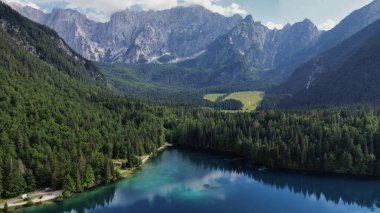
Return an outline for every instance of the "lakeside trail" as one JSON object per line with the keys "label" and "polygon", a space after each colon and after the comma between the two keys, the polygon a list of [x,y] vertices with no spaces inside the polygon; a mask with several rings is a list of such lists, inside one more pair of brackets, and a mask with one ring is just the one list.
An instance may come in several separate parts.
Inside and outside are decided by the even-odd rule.
{"label": "lakeside trail", "polygon": [[[143,156],[141,157],[142,167],[153,155],[153,153],[150,154],[145,156]],[[172,147],[174,145],[166,142],[165,144],[157,149],[157,151],[161,151],[168,147]]]}
{"label": "lakeside trail", "polygon": [[[59,190],[47,192],[39,190],[28,194],[31,199],[31,200],[33,203],[37,203],[51,201],[62,195],[63,191],[64,190]],[[12,198],[4,200],[0,203],[0,209],[3,209],[6,202],[8,205],[8,207],[16,207],[25,205],[29,202],[22,200],[21,195],[15,198]]]}
{"label": "lakeside trail", "polygon": [[[55,200],[57,198],[62,195],[63,191],[64,190],[59,190],[47,192],[40,190],[31,193],[27,193],[31,199],[31,200],[34,204],[38,203],[42,203]],[[21,198],[20,194],[18,197],[6,199],[1,201],[0,205],[0,209],[3,209],[6,202],[8,205],[8,207],[18,207],[26,205],[29,201],[25,201]],[[151,153],[148,155],[141,156],[141,167],[153,156],[153,153]],[[132,168],[134,169],[125,170],[123,173],[122,178],[126,178],[137,168]],[[157,149],[157,151],[161,151],[167,148],[167,147],[171,147],[174,145],[169,143],[165,143],[165,144]]]}

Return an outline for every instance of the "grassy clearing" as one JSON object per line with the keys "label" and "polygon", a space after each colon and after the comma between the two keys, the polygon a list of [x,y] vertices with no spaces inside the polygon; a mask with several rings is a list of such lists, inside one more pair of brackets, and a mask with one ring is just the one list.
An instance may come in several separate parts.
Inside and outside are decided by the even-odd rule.
{"label": "grassy clearing", "polygon": [[208,94],[204,96],[204,99],[214,102],[220,97],[226,94],[224,93],[218,93],[216,94]]}
{"label": "grassy clearing", "polygon": [[[231,111],[225,110],[223,111],[227,112],[254,111],[261,102],[263,98],[265,93],[260,91],[245,91],[241,92],[237,92],[229,94],[221,101],[228,100],[237,100],[242,102],[243,106],[242,110],[236,111]],[[227,94],[220,93],[216,94],[208,94],[204,96],[204,99],[215,102],[219,97],[226,95]]]}
{"label": "grassy clearing", "polygon": [[264,92],[258,91],[247,91],[243,92],[238,92],[229,94],[224,100],[238,100],[242,102],[243,103],[243,107],[242,111],[254,111],[261,102],[264,96]]}

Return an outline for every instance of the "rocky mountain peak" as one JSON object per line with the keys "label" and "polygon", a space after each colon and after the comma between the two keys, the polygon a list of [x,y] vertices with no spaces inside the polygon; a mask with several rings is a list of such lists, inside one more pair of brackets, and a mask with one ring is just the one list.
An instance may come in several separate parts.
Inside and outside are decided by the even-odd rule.
{"label": "rocky mountain peak", "polygon": [[[227,17],[212,12],[200,6],[192,6],[188,7],[180,7],[159,11],[134,11],[128,9],[114,13],[108,22],[104,23],[98,23],[88,19],[85,15],[77,11],[69,9],[55,9],[49,14],[34,15],[37,11],[34,13],[22,13],[26,16],[57,31],[73,49],[87,58],[92,60],[101,61],[105,60],[109,61],[131,63],[137,63],[143,61],[152,62],[164,55],[171,55],[175,61],[185,58],[191,58],[205,50],[207,46],[219,36],[228,32],[242,21],[242,17],[238,15]],[[23,11],[23,8],[18,8],[17,11]],[[143,55],[144,60],[139,60]]]}
{"label": "rocky mountain peak", "polygon": [[255,21],[254,20],[252,16],[253,15],[247,15],[244,19],[243,21],[247,23],[251,23]]}

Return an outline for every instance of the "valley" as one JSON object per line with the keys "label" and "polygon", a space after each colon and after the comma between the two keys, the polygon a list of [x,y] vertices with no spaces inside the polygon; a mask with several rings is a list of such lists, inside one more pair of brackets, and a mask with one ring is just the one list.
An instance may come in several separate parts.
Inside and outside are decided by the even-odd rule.
{"label": "valley", "polygon": [[[326,30],[313,15],[281,24],[269,24],[257,18],[260,14],[250,15],[236,3],[226,6],[217,1],[208,6],[203,2],[174,1],[172,6],[158,4],[151,7],[153,1],[138,2],[125,0],[126,8],[99,7],[96,0],[90,3],[75,1],[52,2],[4,0],[0,2],[0,208],[0,212],[14,211],[23,212],[208,212],[212,209],[218,212],[276,212],[280,211],[345,212],[379,212],[380,137],[380,0],[373,0],[345,10],[339,7],[334,9],[341,11],[339,20]],[[49,204],[33,207],[44,200],[50,200]],[[52,191],[52,195],[41,192],[47,188]],[[24,198],[29,193],[33,198]]]}

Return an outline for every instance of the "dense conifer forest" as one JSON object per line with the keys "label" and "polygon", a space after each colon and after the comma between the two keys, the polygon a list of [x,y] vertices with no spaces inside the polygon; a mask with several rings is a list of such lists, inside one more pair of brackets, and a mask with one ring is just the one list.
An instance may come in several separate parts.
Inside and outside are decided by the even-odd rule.
{"label": "dense conifer forest", "polygon": [[98,183],[108,182],[118,177],[112,166],[111,158],[127,158],[127,156],[140,156],[155,150],[164,143],[163,115],[165,108],[149,106],[136,101],[119,96],[105,87],[104,79],[101,74],[92,63],[74,55],[57,36],[54,32],[40,25],[36,24],[21,17],[7,6],[1,3],[0,12],[3,29],[0,29],[0,163],[0,197],[11,197],[46,186],[57,188],[64,188],[71,192],[81,191]]}
{"label": "dense conifer forest", "polygon": [[193,111],[175,122],[174,131],[168,136],[169,140],[180,145],[204,148],[215,150],[232,152],[245,157],[249,162],[270,167],[285,168],[316,171],[364,175],[380,175],[380,109],[367,106],[353,106],[351,107],[292,111],[270,110],[251,113],[242,113],[232,114],[209,111]]}
{"label": "dense conifer forest", "polygon": [[[5,198],[12,197],[43,187],[63,188],[67,194],[82,191],[99,183],[106,183],[118,178],[118,174],[113,167],[112,159],[130,159],[128,166],[136,166],[138,156],[153,152],[167,141],[176,144],[236,153],[246,158],[248,162],[273,167],[365,175],[380,175],[380,109],[376,107],[358,106],[338,108],[293,111],[273,110],[260,111],[252,113],[225,113],[210,109],[200,109],[191,107],[163,106],[145,103],[119,95],[107,87],[105,78],[92,63],[80,57],[67,48],[55,33],[47,28],[27,20],[5,5],[0,3],[0,83],[0,197]],[[231,101],[220,107],[242,107],[239,103]]]}

